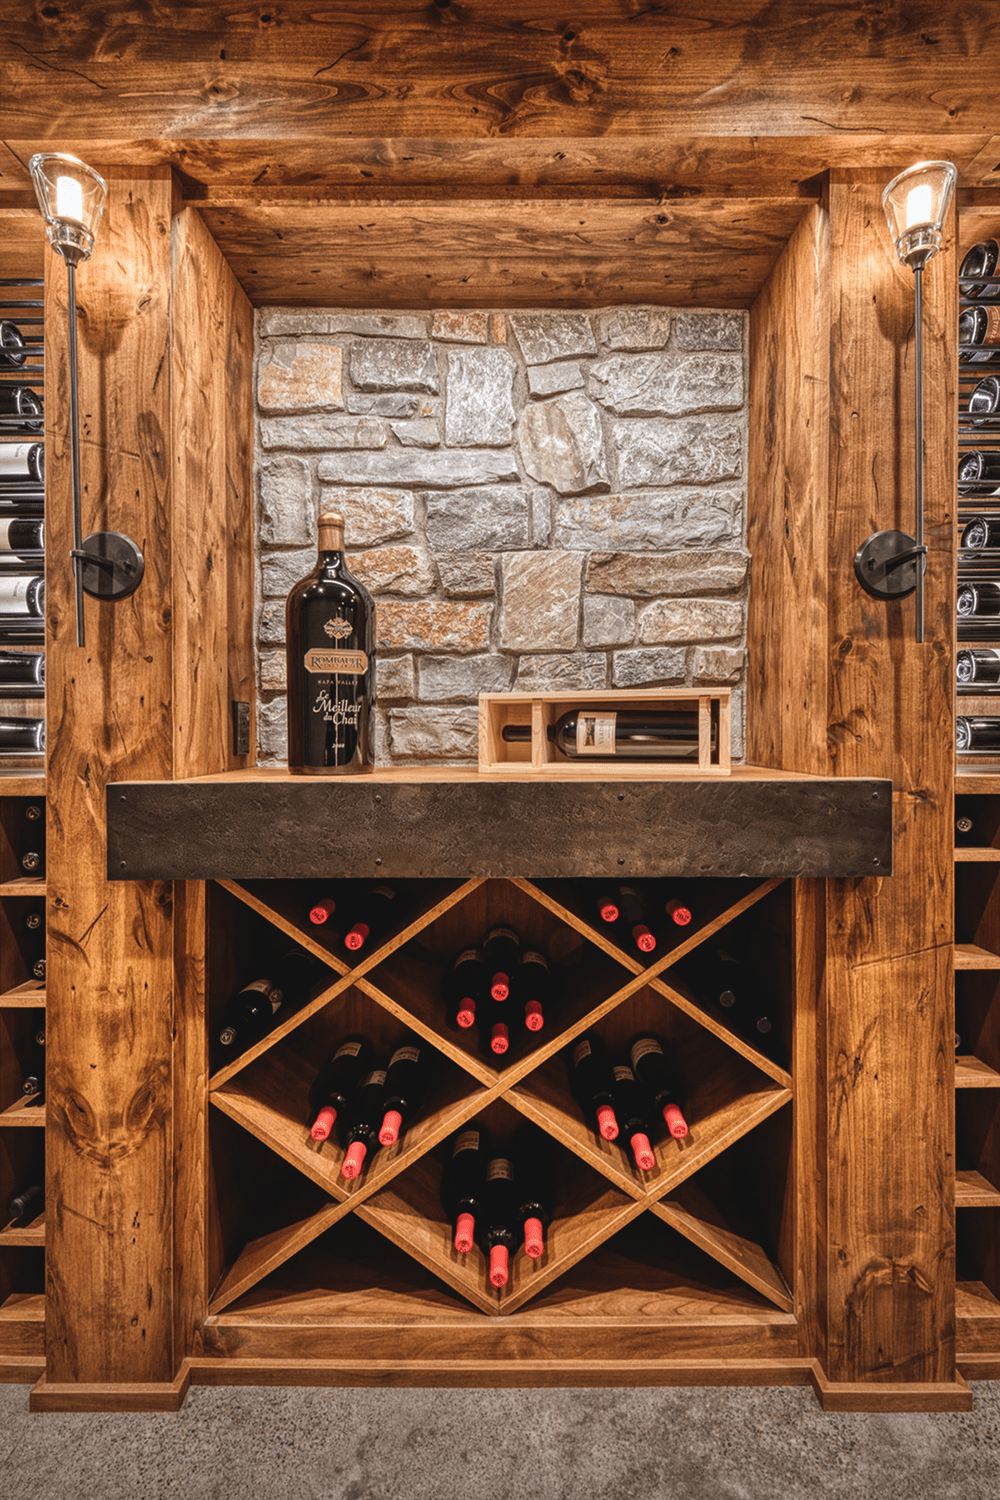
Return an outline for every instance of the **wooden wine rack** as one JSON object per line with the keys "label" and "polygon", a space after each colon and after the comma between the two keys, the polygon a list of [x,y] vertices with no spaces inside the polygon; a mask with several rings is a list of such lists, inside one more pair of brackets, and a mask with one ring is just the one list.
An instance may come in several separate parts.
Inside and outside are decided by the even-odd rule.
{"label": "wooden wine rack", "polygon": [[[580,885],[475,879],[462,882],[403,882],[406,921],[359,964],[348,969],[336,926],[308,927],[309,882],[219,883],[208,897],[208,938],[212,957],[207,1004],[210,1039],[226,999],[246,976],[249,950],[292,937],[330,968],[307,1002],[243,1055],[216,1068],[209,1080],[210,1103],[294,1169],[276,1204],[276,1217],[223,1264],[209,1263],[210,1321],[314,1242],[352,1215],[401,1248],[484,1315],[514,1314],[647,1211],[787,1314],[793,1297],[776,1259],[777,1233],[761,1244],[728,1218],[692,1178],[792,1099],[792,1075],[699,1004],[670,970],[678,960],[749,912],[771,929],[787,928],[788,887],[782,881],[703,881],[697,886],[696,922],[647,965],[589,922],[580,907]],[[482,1253],[457,1256],[440,1202],[442,1143],[466,1122],[483,1116],[502,1138],[522,1116],[534,1121],[557,1142],[557,1203],[541,1261],[514,1256],[510,1281],[501,1292],[490,1287]],[[320,1146],[309,1137],[308,1087],[339,1038],[355,1030],[369,1035],[383,1054],[415,1032],[435,1049],[435,1073],[426,1104],[395,1147],[381,1150],[353,1184],[339,1176],[344,1152],[334,1137]],[[640,1025],[653,1027],[665,1038],[684,1093],[691,1135],[683,1142],[659,1141],[655,1171],[641,1174],[619,1144],[602,1141],[569,1096],[564,1050],[574,1037],[594,1026],[618,1052]],[[484,1058],[471,1039],[444,1026],[440,981],[454,953],[499,921],[514,924],[525,945],[548,951],[559,970],[562,993],[539,1040],[521,1031],[499,1067]],[[221,1221],[208,1243],[227,1242],[225,1176],[213,1174],[219,1195],[208,1211]],[[791,1022],[794,1007],[789,974],[775,963],[782,1014]],[[666,1260],[672,1236],[662,1232]]]}

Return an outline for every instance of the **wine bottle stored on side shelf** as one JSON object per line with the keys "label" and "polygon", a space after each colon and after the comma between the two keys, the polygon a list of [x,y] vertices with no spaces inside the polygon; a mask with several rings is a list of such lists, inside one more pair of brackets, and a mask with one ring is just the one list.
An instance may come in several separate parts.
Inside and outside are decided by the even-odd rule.
{"label": "wine bottle stored on side shelf", "polygon": [[965,844],[974,842],[975,823],[972,818],[966,815],[959,815],[956,819],[956,841]]}
{"label": "wine bottle stored on side shelf", "polygon": [[379,1136],[385,1112],[384,1106],[386,1070],[373,1070],[363,1077],[345,1115],[341,1117],[341,1136],[346,1152],[340,1173],[350,1181],[356,1180],[365,1164],[380,1148]]}
{"label": "wine bottle stored on side shelf", "polygon": [[573,1044],[568,1056],[571,1090],[589,1121],[596,1119],[598,1130],[603,1139],[613,1141],[617,1139],[618,1131],[613,1104],[613,1077],[602,1040],[596,1033],[587,1033]]}
{"label": "wine bottle stored on side shelf", "polygon": [[392,1054],[386,1074],[383,1105],[384,1111],[379,1137],[382,1146],[389,1146],[396,1143],[403,1128],[411,1120],[418,1109],[426,1089],[429,1060],[429,1049],[426,1043],[413,1040],[397,1048]]}
{"label": "wine bottle stored on side shelf", "polygon": [[1000,351],[995,346],[1000,345],[1000,307],[977,306],[960,309],[958,324],[958,341],[961,347],[961,358],[968,363],[986,363],[995,361],[1000,355]]}
{"label": "wine bottle stored on side shelf", "polygon": [[360,1080],[370,1069],[372,1048],[367,1038],[355,1035],[341,1042],[325,1067],[316,1078],[310,1091],[309,1106],[313,1121],[311,1133],[312,1140],[323,1141],[328,1139],[339,1116],[343,1114]]}
{"label": "wine bottle stored on side shelf", "polygon": [[20,368],[24,366],[29,351],[23,334],[17,324],[8,319],[0,319],[0,367],[9,368]]}
{"label": "wine bottle stored on side shelf", "polygon": [[684,1139],[688,1134],[688,1126],[683,1115],[678,1094],[670,1075],[662,1044],[658,1038],[648,1033],[644,1033],[634,1039],[630,1049],[630,1062],[636,1078],[649,1097],[656,1112],[662,1116],[673,1139]]}
{"label": "wine bottle stored on side shelf", "polygon": [[483,944],[483,955],[487,965],[490,993],[495,1001],[502,1002],[508,998],[520,957],[520,944],[517,932],[505,925],[497,925],[490,930]]}
{"label": "wine bottle stored on side shelf", "polygon": [[44,1090],[44,1071],[34,1071],[25,1075],[22,1080],[21,1089],[22,1097],[27,1099],[40,1097]]}
{"label": "wine bottle stored on side shelf", "polygon": [[956,677],[959,685],[974,685],[991,686],[1000,683],[1000,652],[993,648],[963,649],[958,651],[956,661]]}
{"label": "wine bottle stored on side shelf", "polygon": [[649,904],[645,896],[636,887],[624,885],[619,887],[618,896],[618,905],[621,918],[629,929],[631,940],[643,955],[652,953],[657,945],[656,936],[649,924],[650,920]]}
{"label": "wine bottle stored on side shelf", "polygon": [[976,753],[1000,753],[1000,716],[989,716],[958,716],[956,720],[956,751],[961,754]]}
{"label": "wine bottle stored on side shelf", "polygon": [[650,1123],[648,1118],[644,1093],[637,1081],[631,1067],[626,1064],[615,1064],[612,1069],[613,1077],[612,1100],[619,1133],[628,1141],[636,1163],[642,1172],[651,1172],[655,1165],[655,1157],[649,1139]]}
{"label": "wine bottle stored on side shelf", "polygon": [[553,1203],[553,1188],[552,1139],[532,1123],[519,1126],[515,1136],[513,1150],[515,1192],[518,1204],[517,1219],[526,1255],[533,1260],[541,1259],[545,1249],[545,1232],[552,1219]]}
{"label": "wine bottle stored on side shelf", "polygon": [[550,1001],[553,991],[553,980],[548,961],[543,953],[533,950],[523,952],[517,972],[516,987],[519,1007],[523,1007],[524,1022],[529,1031],[536,1032],[543,1029],[545,1021],[545,1005]]}
{"label": "wine bottle stored on side shelf", "polygon": [[357,898],[350,912],[351,926],[345,935],[344,942],[349,951],[358,952],[366,946],[373,947],[389,927],[395,915],[396,891],[391,885],[379,884],[371,887]]}
{"label": "wine bottle stored on side shelf", "polygon": [[[685,711],[572,709],[546,730],[549,741],[568,759],[601,760],[605,759],[686,761],[697,760],[699,749],[699,714]],[[527,725],[508,724],[501,731],[502,740],[515,743],[530,741],[532,729]],[[713,747],[717,738],[714,724],[711,731]]]}
{"label": "wine bottle stored on side shelf", "polygon": [[44,1187],[40,1184],[32,1184],[15,1195],[10,1201],[7,1207],[8,1220],[26,1222],[38,1217],[44,1209],[45,1201]]}
{"label": "wine bottle stored on side shelf", "polygon": [[977,277],[995,277],[997,273],[998,256],[1000,245],[996,239],[987,239],[976,244],[967,252],[962,261],[959,272],[960,278],[960,296],[985,300],[997,300],[1000,296],[1000,286],[965,279]]}
{"label": "wine bottle stored on side shelf", "polygon": [[331,897],[324,897],[317,900],[309,912],[309,920],[314,925],[324,925],[336,911],[336,901]]}
{"label": "wine bottle stored on side shelf", "polygon": [[484,1128],[479,1125],[461,1130],[454,1138],[442,1181],[442,1204],[452,1226],[454,1248],[463,1256],[471,1251],[475,1242],[478,1222],[482,1213],[485,1174],[489,1153],[488,1137]]}
{"label": "wine bottle stored on side shelf", "polygon": [[0,752],[17,753],[42,753],[45,749],[45,720],[41,718],[0,718]]}
{"label": "wine bottle stored on side shelf", "polygon": [[9,486],[19,482],[43,482],[45,473],[44,443],[39,442],[30,443],[0,443],[0,484]]}
{"label": "wine bottle stored on side shelf", "polygon": [[35,960],[32,965],[32,976],[37,980],[44,981],[46,973],[46,961],[44,956]]}
{"label": "wine bottle stored on side shelf", "polygon": [[984,427],[990,424],[1000,411],[1000,379],[993,374],[979,381],[969,396],[967,412],[972,425]]}
{"label": "wine bottle stored on side shelf", "polygon": [[351,575],[344,561],[344,523],[341,515],[331,512],[319,517],[319,556],[316,568],[290,591],[286,608],[288,735],[288,761],[290,772],[307,775],[345,775],[371,772],[374,765],[375,652],[375,606],[367,590]]}
{"label": "wine bottle stored on side shelf", "polygon": [[989,581],[974,583],[964,583],[960,585],[957,595],[957,612],[959,620],[975,618],[992,618],[1000,615],[1000,584]]}
{"label": "wine bottle stored on side shelf", "polygon": [[25,434],[40,433],[44,428],[42,396],[27,385],[17,385],[4,382],[0,384],[0,416],[17,419],[0,425],[0,431],[10,434],[15,432]]}
{"label": "wine bottle stored on side shelf", "polygon": [[479,1227],[480,1243],[489,1260],[489,1278],[493,1287],[499,1290],[506,1286],[509,1278],[509,1259],[516,1249],[518,1241],[518,1206],[514,1180],[513,1164],[509,1157],[497,1156],[491,1159],[486,1167],[482,1208]]}
{"label": "wine bottle stored on side shelf", "polygon": [[618,921],[620,913],[616,898],[613,894],[605,893],[597,898],[596,906],[599,919],[606,924],[613,924]]}
{"label": "wine bottle stored on side shelf", "polygon": [[4,519],[0,516],[0,555],[14,555],[28,560],[41,556],[44,552],[44,523],[43,519],[17,518]]}
{"label": "wine bottle stored on side shelf", "polygon": [[43,689],[45,680],[45,657],[43,652],[28,652],[0,651],[0,698],[4,687],[12,686],[17,688],[35,686]]}
{"label": "wine bottle stored on side shelf", "polygon": [[[1000,547],[1000,519],[987,516],[977,516],[965,525],[961,533],[960,546],[964,549],[971,551],[993,550]],[[1000,316],[1000,307],[996,310]]]}
{"label": "wine bottle stored on side shelf", "polygon": [[445,1001],[448,1023],[466,1031],[475,1025],[478,1007],[488,992],[488,970],[482,954],[476,947],[463,950],[457,955],[451,968],[442,978],[442,996]]}
{"label": "wine bottle stored on side shelf", "polygon": [[958,462],[958,491],[960,495],[983,495],[997,492],[995,488],[987,488],[1000,486],[1000,451],[992,450],[968,450],[960,455]]}
{"label": "wine bottle stored on side shelf", "polygon": [[511,1007],[493,1000],[488,993],[477,1006],[476,1020],[482,1049],[493,1061],[507,1053],[510,1045],[511,1025],[513,1014]]}
{"label": "wine bottle stored on side shelf", "polygon": [[690,925],[692,918],[691,908],[679,897],[671,896],[665,901],[664,910],[669,920],[675,925],[681,927]]}

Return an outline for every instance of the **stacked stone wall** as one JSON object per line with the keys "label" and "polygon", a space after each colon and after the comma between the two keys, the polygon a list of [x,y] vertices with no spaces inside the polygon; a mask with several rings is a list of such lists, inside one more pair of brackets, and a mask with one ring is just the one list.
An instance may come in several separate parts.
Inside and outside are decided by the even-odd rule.
{"label": "stacked stone wall", "polygon": [[660,685],[731,684],[734,688],[734,755],[742,756],[746,604],[749,564],[745,549],[746,386],[744,313],[624,306],[588,314],[552,311],[389,314],[270,309],[257,313],[257,484],[259,736],[261,764],[285,760],[284,599],[315,562],[316,517],[325,507],[344,511],[350,568],[378,602],[378,754],[380,762],[475,762],[477,751],[477,699],[479,692],[632,688]]}

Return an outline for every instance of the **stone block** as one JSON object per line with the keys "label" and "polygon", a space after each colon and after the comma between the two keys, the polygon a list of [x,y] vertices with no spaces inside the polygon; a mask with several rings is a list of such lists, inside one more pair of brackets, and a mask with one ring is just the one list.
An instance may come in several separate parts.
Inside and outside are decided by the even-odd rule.
{"label": "stone block", "polygon": [[600,418],[596,407],[581,391],[526,406],[518,420],[517,434],[522,460],[529,474],[540,483],[546,484],[563,494],[574,494],[610,488]]}
{"label": "stone block", "polygon": [[495,484],[519,479],[516,463],[511,456],[493,452],[474,452],[447,450],[395,449],[387,452],[373,453],[362,458],[346,454],[330,454],[320,460],[318,472],[321,481],[344,485],[402,485],[432,489]]}
{"label": "stone block", "polygon": [[361,390],[388,391],[401,390],[437,392],[439,387],[436,354],[433,344],[422,340],[371,338],[360,338],[351,343],[349,358],[350,373],[353,384]]}
{"label": "stone block", "polygon": [[505,345],[507,341],[506,317],[499,313],[491,313],[490,318],[490,325],[491,339],[494,344]]}
{"label": "stone block", "polygon": [[657,418],[616,420],[611,424],[611,447],[614,458],[618,484],[622,487],[720,481],[741,476],[743,464],[743,425],[740,419],[732,417],[690,417],[672,420]]}
{"label": "stone block", "polygon": [[286,688],[286,668],[287,660],[285,650],[278,651],[264,651],[260,653],[260,687],[262,692],[267,693],[284,692]]}
{"label": "stone block", "polygon": [[733,760],[743,760],[746,752],[745,735],[745,697],[743,687],[734,688],[731,701],[731,753]]}
{"label": "stone block", "polygon": [[414,660],[411,655],[389,657],[380,652],[376,659],[376,697],[379,702],[409,699],[415,697],[415,679]]}
{"label": "stone block", "polygon": [[578,640],[583,553],[538,551],[503,555],[501,563],[503,583],[500,642],[505,649],[531,651],[544,650],[563,651],[576,647]]}
{"label": "stone block", "polygon": [[741,603],[722,600],[691,599],[687,600],[661,600],[644,607],[639,616],[637,638],[641,644],[678,644],[736,640],[743,635],[745,623],[744,608]]}
{"label": "stone block", "polygon": [[580,498],[561,501],[555,508],[554,546],[570,549],[613,551],[636,551],[708,546],[739,535],[742,495],[738,489],[667,489],[643,493]]}
{"label": "stone block", "polygon": [[433,317],[431,337],[445,341],[480,344],[487,343],[489,315],[485,312],[469,311],[457,311],[453,312],[436,312]]}
{"label": "stone block", "polygon": [[729,350],[738,351],[742,349],[745,313],[715,310],[711,311],[680,311],[675,314],[674,333],[674,343],[681,350]]}
{"label": "stone block", "polygon": [[676,597],[721,592],[732,592],[742,588],[750,561],[746,553],[707,551],[652,555],[635,553],[594,554],[590,559],[587,575],[587,588],[596,593],[630,596],[635,598]]}
{"label": "stone block", "polygon": [[323,343],[300,343],[280,341],[262,351],[258,377],[258,403],[263,412],[319,412],[337,410],[343,408],[342,377],[342,352],[339,346]]}
{"label": "stone block", "polygon": [[509,322],[519,348],[527,364],[538,365],[562,358],[597,353],[597,348],[589,319],[586,314],[569,312],[524,312],[507,314]]}
{"label": "stone block", "polygon": [[616,354],[591,366],[591,390],[596,399],[620,416],[682,415],[711,410],[736,410],[744,404],[743,356],[725,353],[708,353],[701,355],[683,356],[659,354]]}
{"label": "stone block", "polygon": [[474,656],[423,656],[418,661],[418,695],[421,700],[434,701],[454,699],[470,700],[482,693],[496,693],[510,691],[516,663],[513,658],[499,655],[478,655]]}
{"label": "stone block", "polygon": [[262,590],[264,598],[285,599],[293,586],[310,573],[315,565],[317,556],[315,541],[309,548],[265,555],[261,560]]}
{"label": "stone block", "polygon": [[291,546],[305,544],[315,539],[316,532],[310,467],[307,461],[299,457],[289,455],[264,458],[259,465],[259,541],[266,546]]}
{"label": "stone block", "polygon": [[287,732],[286,699],[282,696],[267,702],[258,702],[256,720],[257,738],[259,753],[264,757],[283,761],[287,761]]}
{"label": "stone block", "polygon": [[742,647],[715,646],[717,647],[699,647],[693,652],[692,669],[692,678],[697,683],[731,684],[740,681],[745,663],[746,653]]}
{"label": "stone block", "polygon": [[258,628],[258,640],[262,647],[285,644],[285,601],[279,600],[264,603],[261,607]]}
{"label": "stone block", "polygon": [[494,557],[490,551],[467,551],[450,553],[438,553],[436,557],[442,590],[448,597],[469,598],[494,595],[496,587]]}
{"label": "stone block", "polygon": [[619,646],[629,644],[634,638],[636,610],[632,600],[612,597],[585,597],[583,603],[583,643],[585,647]]}
{"label": "stone block", "polygon": [[528,367],[528,391],[531,398],[538,399],[585,386],[584,375],[578,362],[564,362],[546,366]]}
{"label": "stone block", "polygon": [[531,492],[531,540],[534,547],[547,546],[551,540],[553,497],[551,491],[544,487],[538,487]]}
{"label": "stone block", "polygon": [[346,401],[347,411],[354,414],[404,418],[414,417],[422,403],[422,398],[417,395],[402,393],[368,394],[352,392],[347,394]]}
{"label": "stone block", "polygon": [[392,432],[405,447],[432,448],[439,446],[441,440],[438,422],[432,419],[420,418],[412,420],[402,420],[389,422]]}
{"label": "stone block", "polygon": [[607,658],[604,652],[575,652],[568,654],[526,654],[520,656],[515,690],[521,692],[602,690],[607,684]]}
{"label": "stone block", "polygon": [[529,547],[529,502],[527,489],[521,486],[498,485],[490,487],[472,488],[442,493],[431,491],[425,495],[427,541],[434,552],[453,552],[476,550],[515,550]]}
{"label": "stone block", "polygon": [[427,548],[404,545],[393,545],[362,552],[350,553],[349,568],[359,582],[374,595],[391,594],[414,597],[426,595],[435,585],[436,577],[433,559]]}
{"label": "stone block", "polygon": [[407,651],[453,650],[468,653],[487,650],[489,643],[493,604],[427,600],[423,601],[385,601],[378,606],[377,615],[378,646],[388,650]]}
{"label": "stone block", "polygon": [[257,331],[260,336],[295,336],[301,334],[337,334],[342,333],[401,338],[418,339],[427,337],[428,319],[426,315],[412,314],[390,314],[371,312],[340,312],[275,308],[261,311],[257,313]]}
{"label": "stone block", "polygon": [[511,442],[511,428],[516,416],[512,396],[516,365],[511,355],[502,347],[463,349],[449,352],[445,420],[445,441],[451,447],[504,446]]}
{"label": "stone block", "polygon": [[658,307],[626,306],[602,310],[596,316],[599,342],[607,348],[625,350],[650,350],[661,349],[667,344],[673,315],[670,311]]}
{"label": "stone block", "polygon": [[624,688],[683,682],[685,678],[687,652],[683,649],[660,648],[647,650],[635,649],[616,651],[612,658],[612,682],[615,687]]}
{"label": "stone block", "polygon": [[431,708],[423,707],[392,709],[389,714],[389,745],[393,757],[431,761],[444,760],[458,760],[475,761],[478,756],[478,709],[474,707],[443,707]]}
{"label": "stone block", "polygon": [[345,541],[349,555],[357,547],[375,546],[411,534],[414,529],[414,498],[411,492],[370,487],[350,488],[329,487],[321,490],[321,510],[341,511],[345,520]]}
{"label": "stone block", "polygon": [[261,446],[265,449],[291,448],[305,451],[356,449],[379,449],[385,446],[389,432],[384,422],[372,417],[315,415],[298,417],[264,418],[260,421]]}

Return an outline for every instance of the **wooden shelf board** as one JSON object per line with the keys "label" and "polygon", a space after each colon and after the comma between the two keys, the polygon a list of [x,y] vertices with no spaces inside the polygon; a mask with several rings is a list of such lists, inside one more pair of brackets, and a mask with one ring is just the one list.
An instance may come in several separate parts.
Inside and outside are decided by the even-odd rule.
{"label": "wooden shelf board", "polygon": [[955,970],[981,970],[1000,969],[1000,955],[993,953],[974,944],[955,944]]}
{"label": "wooden shelf board", "polygon": [[967,1282],[956,1282],[955,1295],[955,1305],[956,1317],[959,1322],[1000,1321],[1000,1301],[982,1281]]}
{"label": "wooden shelf board", "polygon": [[955,1175],[955,1208],[994,1207],[1000,1206],[1000,1189],[993,1186],[983,1174],[974,1169],[958,1170]]}
{"label": "wooden shelf board", "polygon": [[794,1305],[792,1295],[779,1269],[774,1265],[761,1246],[748,1235],[733,1227],[709,1200],[695,1180],[690,1180],[652,1206],[650,1211],[734,1273],[785,1312],[793,1313]]}
{"label": "wooden shelf board", "polygon": [[45,1102],[33,1103],[20,1099],[0,1112],[0,1126],[13,1127],[35,1127],[44,1128],[46,1111]]}
{"label": "wooden shelf board", "polygon": [[20,1246],[45,1246],[45,1216],[44,1211],[26,1225],[10,1222],[0,1230],[0,1248]]}
{"label": "wooden shelf board", "polygon": [[44,1324],[45,1318],[45,1293],[20,1293],[14,1292],[0,1306],[0,1326],[9,1322]]}
{"label": "wooden shelf board", "polygon": [[957,1055],[955,1059],[955,1088],[1000,1088],[1000,1073],[973,1055]]}
{"label": "wooden shelf board", "polygon": [[955,848],[954,857],[956,863],[985,863],[1000,862],[1000,848],[992,848],[965,846]]}
{"label": "wooden shelf board", "polygon": [[0,995],[0,1008],[29,1008],[33,1009],[44,1008],[46,1004],[46,992],[45,981],[31,979]]}
{"label": "wooden shelf board", "polygon": [[0,883],[0,897],[38,897],[45,896],[47,887],[45,877],[22,876],[5,882]]}
{"label": "wooden shelf board", "polygon": [[587,1123],[570,1095],[564,1060],[556,1057],[514,1087],[506,1097],[517,1108],[632,1197],[642,1201],[656,1201],[790,1100],[791,1092],[761,1074],[741,1058],[730,1052],[685,1095],[685,1113],[690,1133],[682,1142],[665,1137],[653,1142],[657,1165],[651,1173],[641,1173],[623,1144],[601,1140],[596,1128]]}
{"label": "wooden shelf board", "polygon": [[964,765],[957,771],[954,788],[956,795],[995,795],[1000,794],[1000,767],[991,764],[978,770]]}
{"label": "wooden shelf board", "polygon": [[0,797],[40,797],[45,795],[45,777],[43,769],[36,772],[28,770],[5,770],[0,767]]}

